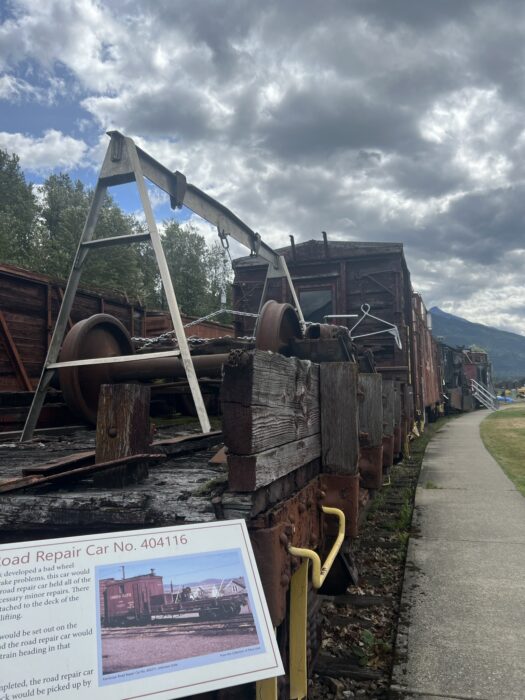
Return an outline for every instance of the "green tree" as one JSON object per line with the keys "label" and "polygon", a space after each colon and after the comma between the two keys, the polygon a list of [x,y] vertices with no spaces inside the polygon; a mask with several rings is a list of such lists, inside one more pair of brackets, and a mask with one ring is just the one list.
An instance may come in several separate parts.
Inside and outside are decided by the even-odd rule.
{"label": "green tree", "polygon": [[[94,192],[86,189],[81,181],[73,182],[68,174],[51,175],[43,184],[43,203],[41,213],[45,231],[41,254],[40,271],[65,279],[69,274]],[[145,301],[152,296],[148,287],[149,282],[143,272],[143,261],[147,254],[141,246],[119,245],[90,251],[83,272],[81,284],[114,291]],[[107,238],[138,233],[141,229],[135,218],[125,214],[108,195],[100,211],[94,238]]]}
{"label": "green tree", "polygon": [[[0,261],[9,262],[65,280],[69,275],[93,195],[79,180],[74,181],[67,173],[52,174],[43,183],[38,203],[31,184],[26,183],[17,156],[0,150]],[[223,297],[230,304],[231,275],[230,266],[226,253],[218,241],[208,247],[203,236],[190,226],[181,226],[175,219],[166,223],[162,238],[165,252],[180,308],[187,314],[201,316],[221,308]],[[80,285],[118,292],[139,300],[149,307],[166,306],[156,259],[149,242],[131,245],[120,245],[91,250],[87,258]],[[125,214],[108,195],[101,209],[94,238],[106,238],[145,232],[144,225],[135,217]]]}
{"label": "green tree", "polygon": [[41,219],[43,223],[44,231],[39,270],[48,274],[61,278],[67,278],[72,265],[74,256],[89,207],[89,197],[80,181],[73,182],[68,174],[61,173],[52,175],[46,179],[42,187]]}
{"label": "green tree", "polygon": [[219,309],[225,304],[227,308],[231,308],[232,301],[231,296],[232,273],[230,260],[225,250],[219,241],[214,241],[208,248],[206,265],[207,269],[208,289],[208,305],[210,308],[210,312]]}
{"label": "green tree", "polygon": [[19,165],[19,157],[15,154],[10,154],[6,151],[0,149],[0,261],[7,262],[31,268],[38,256],[38,228],[36,199],[34,195],[32,185],[27,183]]}
{"label": "green tree", "polygon": [[204,237],[189,226],[183,227],[176,220],[171,220],[166,224],[163,236],[163,246],[179,307],[185,314],[200,316],[208,313],[208,289],[207,270],[208,252]]}

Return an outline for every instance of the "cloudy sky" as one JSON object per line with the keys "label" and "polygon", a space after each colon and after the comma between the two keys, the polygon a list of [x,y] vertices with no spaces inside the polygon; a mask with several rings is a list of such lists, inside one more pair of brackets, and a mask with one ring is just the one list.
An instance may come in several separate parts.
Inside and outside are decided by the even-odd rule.
{"label": "cloudy sky", "polygon": [[[291,232],[300,241],[319,237],[324,229],[332,240],[403,241],[414,285],[428,303],[473,320],[525,334],[525,245],[523,226],[525,194],[525,3],[511,0],[315,0],[253,2],[237,0],[156,0],[152,2],[121,0],[0,0],[0,147],[18,153],[27,178],[37,184],[51,172],[66,171],[93,185],[107,144],[106,129],[121,129],[167,166],[185,173],[189,181],[221,200],[275,247],[288,244]],[[130,212],[139,206],[129,187],[115,197]],[[154,199],[159,220],[171,214],[164,198]],[[214,235],[203,223],[196,222],[205,234]]]}

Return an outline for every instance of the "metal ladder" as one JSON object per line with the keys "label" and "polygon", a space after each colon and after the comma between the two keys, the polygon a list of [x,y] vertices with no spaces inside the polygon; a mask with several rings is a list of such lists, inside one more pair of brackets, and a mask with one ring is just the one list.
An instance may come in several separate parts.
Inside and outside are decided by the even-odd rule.
{"label": "metal ladder", "polygon": [[491,393],[485,385],[473,379],[470,379],[470,386],[474,397],[483,405],[490,410],[498,410],[499,406],[497,401],[497,397]]}

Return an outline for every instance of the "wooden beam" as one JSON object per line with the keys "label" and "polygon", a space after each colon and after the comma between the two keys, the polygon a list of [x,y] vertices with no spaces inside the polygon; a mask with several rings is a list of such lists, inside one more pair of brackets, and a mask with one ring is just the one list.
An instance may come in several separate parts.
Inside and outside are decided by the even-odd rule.
{"label": "wooden beam", "polygon": [[151,440],[149,415],[150,399],[150,387],[142,384],[135,384],[121,383],[119,384],[103,384],[100,389],[97,417],[96,450],[96,462],[106,462],[130,455],[147,452]]}
{"label": "wooden beam", "polygon": [[334,363],[324,363],[320,365],[321,434],[323,470],[331,473],[356,474],[358,470],[359,448],[358,402],[357,397],[358,375],[358,368],[356,364],[348,362]]}
{"label": "wooden beam", "polygon": [[319,457],[321,453],[320,435],[316,434],[254,455],[244,455],[228,454],[229,482],[229,489],[233,491],[248,492],[256,490],[271,483]]}
{"label": "wooden beam", "polygon": [[319,367],[311,362],[258,350],[232,355],[230,360],[224,367],[224,376],[221,389],[224,441],[230,451],[237,455],[252,455],[320,433],[319,394]]}
{"label": "wooden beam", "polygon": [[359,373],[359,389],[360,393],[359,408],[359,429],[363,437],[363,444],[373,447],[380,446],[382,442],[383,430],[382,384],[382,376],[378,373]]}
{"label": "wooden beam", "polygon": [[383,410],[383,431],[384,435],[389,436],[393,435],[394,427],[395,402],[394,389],[394,384],[393,380],[385,380],[383,377],[382,388]]}

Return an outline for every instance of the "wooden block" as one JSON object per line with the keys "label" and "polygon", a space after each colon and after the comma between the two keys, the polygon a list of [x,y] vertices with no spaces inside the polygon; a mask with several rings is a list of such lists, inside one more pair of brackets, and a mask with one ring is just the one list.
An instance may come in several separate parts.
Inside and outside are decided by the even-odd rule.
{"label": "wooden block", "polygon": [[378,373],[360,373],[358,378],[359,384],[359,389],[362,395],[359,401],[359,427],[360,431],[367,434],[366,445],[372,447],[381,446],[383,433],[382,379],[382,375]]}
{"label": "wooden block", "polygon": [[285,357],[281,355],[257,350],[236,355],[225,367],[221,395],[224,441],[230,451],[237,455],[252,455],[320,433],[319,398],[319,367],[311,362]]}
{"label": "wooden block", "polygon": [[383,415],[383,434],[389,436],[393,435],[394,427],[395,398],[394,393],[394,384],[393,380],[387,380],[383,378],[382,385]]}
{"label": "wooden block", "polygon": [[229,490],[234,491],[254,491],[275,481],[281,477],[318,458],[321,453],[320,435],[316,434],[266,451],[251,455],[244,455],[228,454],[229,481]]}
{"label": "wooden block", "polygon": [[96,462],[104,462],[139,453],[147,453],[151,440],[149,419],[150,387],[145,385],[124,383],[102,385],[100,390],[97,420],[96,445]]}
{"label": "wooden block", "polygon": [[402,405],[401,388],[401,383],[396,381],[394,383],[394,426],[401,426]]}
{"label": "wooden block", "polygon": [[331,473],[356,474],[358,470],[359,446],[358,401],[357,397],[358,375],[358,368],[356,364],[348,362],[340,363],[323,363],[320,368],[321,422],[321,437],[323,470]]}
{"label": "wooden block", "polygon": [[291,348],[291,353],[296,357],[302,359],[307,359],[315,363],[330,362],[337,362],[346,361],[348,357],[345,351],[345,348],[339,338],[319,338],[317,339],[310,339],[292,340],[290,344]]}

